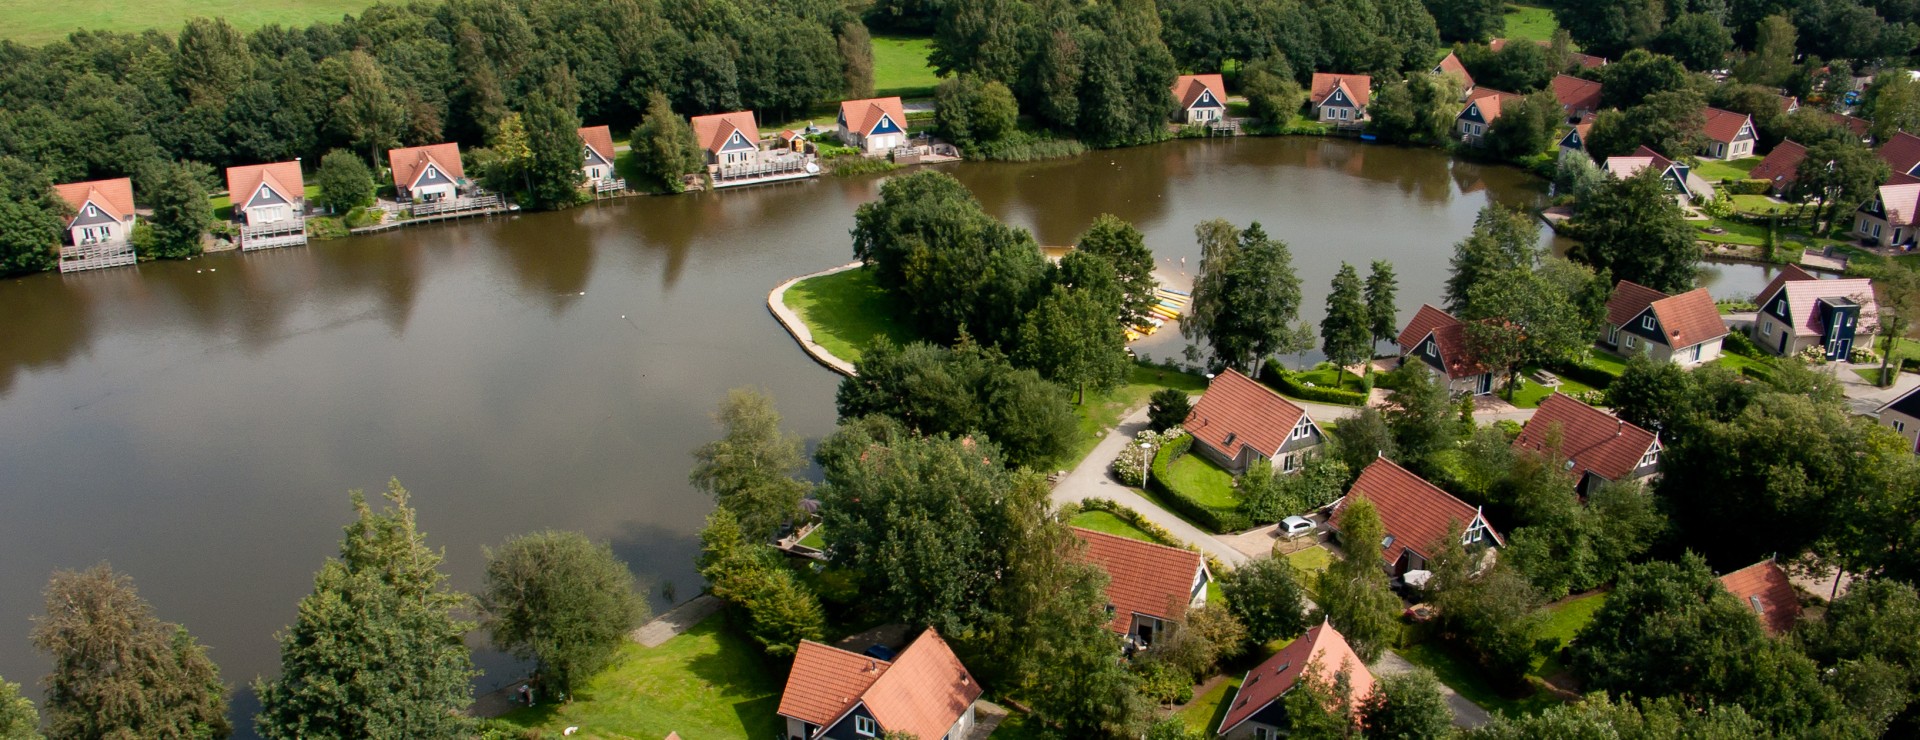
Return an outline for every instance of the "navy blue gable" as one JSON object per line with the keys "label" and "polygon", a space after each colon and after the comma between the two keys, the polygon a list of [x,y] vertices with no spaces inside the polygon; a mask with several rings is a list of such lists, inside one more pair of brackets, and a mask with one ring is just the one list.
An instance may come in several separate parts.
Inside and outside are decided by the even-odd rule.
{"label": "navy blue gable", "polygon": [[247,201],[242,209],[262,205],[272,205],[285,204],[289,202],[278,193],[269,185],[263,182],[258,187],[252,198]]}
{"label": "navy blue gable", "polygon": [[1484,119],[1481,114],[1477,102],[1470,104],[1460,116],[1463,120],[1476,123],[1484,123]]}
{"label": "navy blue gable", "polygon": [[585,150],[584,157],[584,162],[588,165],[605,165],[610,164],[596,151],[591,147],[582,146]]}
{"label": "navy blue gable", "polygon": [[1220,103],[1212,94],[1210,90],[1203,90],[1201,94],[1192,105],[1191,108],[1213,108],[1222,107]]}
{"label": "navy blue gable", "polygon": [[737,130],[735,130],[728,139],[726,143],[722,148],[722,151],[729,151],[751,149],[755,148],[754,144],[747,141],[742,133]]}
{"label": "navy blue gable", "polygon": [[894,122],[890,115],[883,113],[868,135],[876,135],[892,133],[899,133],[903,130]]}
{"label": "navy blue gable", "polygon": [[1328,98],[1325,104],[1329,105],[1345,107],[1351,107],[1351,104],[1344,92],[1337,87]]}
{"label": "navy blue gable", "polygon": [[417,178],[413,187],[417,188],[434,185],[445,184],[451,184],[452,180],[443,173],[437,165],[429,163]]}
{"label": "navy blue gable", "polygon": [[69,224],[69,228],[106,223],[114,223],[115,219],[108,215],[106,211],[95,205],[92,201],[87,201],[77,213],[75,218]]}
{"label": "navy blue gable", "polygon": [[1575,149],[1582,149],[1583,146],[1578,129],[1570,129],[1559,143],[1560,147]]}

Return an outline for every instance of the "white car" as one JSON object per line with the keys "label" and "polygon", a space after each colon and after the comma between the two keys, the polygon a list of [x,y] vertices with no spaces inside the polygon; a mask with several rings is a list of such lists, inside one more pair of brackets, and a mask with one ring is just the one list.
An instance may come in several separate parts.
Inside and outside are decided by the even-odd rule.
{"label": "white car", "polygon": [[1310,519],[1299,516],[1289,516],[1280,523],[1280,533],[1285,537],[1290,539],[1313,532],[1317,525]]}

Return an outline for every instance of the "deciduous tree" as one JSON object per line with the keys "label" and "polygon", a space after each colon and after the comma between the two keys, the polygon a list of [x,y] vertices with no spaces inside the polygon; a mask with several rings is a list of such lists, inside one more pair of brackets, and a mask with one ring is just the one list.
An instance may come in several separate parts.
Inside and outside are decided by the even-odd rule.
{"label": "deciduous tree", "polygon": [[857,364],[858,375],[843,381],[835,399],[842,421],[875,414],[893,417],[918,434],[991,437],[1006,454],[1005,461],[1012,465],[1042,465],[1069,450],[1077,427],[1067,392],[1030,369],[1015,369],[999,352],[966,342],[950,350],[919,343],[902,348],[876,341]]}
{"label": "deciduous tree", "polygon": [[1571,258],[1611,275],[1615,279],[1635,282],[1673,295],[1692,288],[1701,252],[1694,243],[1693,230],[1686,225],[1681,211],[1666,190],[1659,174],[1648,169],[1634,176],[1610,182],[1590,196],[1573,223],[1581,241],[1568,253]]}
{"label": "deciduous tree", "polygon": [[1720,69],[1728,52],[1733,48],[1732,32],[1717,17],[1708,13],[1693,12],[1681,15],[1666,25],[1652,43],[1653,50],[1670,56],[1690,70],[1705,71]]}
{"label": "deciduous tree", "polygon": [[1261,362],[1271,355],[1295,350],[1289,326],[1297,318],[1301,297],[1300,281],[1293,268],[1289,246],[1268,236],[1256,221],[1243,231],[1222,219],[1200,223],[1195,229],[1202,250],[1200,273],[1195,282],[1191,316],[1179,323],[1183,337],[1205,341],[1214,367],[1233,367],[1257,374]]}
{"label": "deciduous tree", "polygon": [[649,93],[645,117],[632,136],[631,145],[637,172],[656,186],[678,193],[685,188],[682,176],[700,171],[702,164],[701,151],[686,120],[675,114],[666,96],[658,91]]}
{"label": "deciduous tree", "polygon": [[580,120],[573,110],[548,93],[536,93],[530,97],[523,111],[529,149],[528,172],[529,178],[528,205],[538,209],[553,209],[572,205],[581,201],[584,176],[582,169],[583,143],[578,132]]}
{"label": "deciduous tree", "polygon": [[0,678],[0,740],[44,740],[38,731],[39,716],[32,701],[20,695],[18,684],[9,683]]}
{"label": "deciduous tree", "polygon": [[1386,533],[1374,505],[1363,496],[1351,493],[1338,517],[1338,527],[1347,557],[1336,561],[1318,575],[1316,592],[1318,607],[1310,620],[1325,619],[1339,629],[1362,660],[1372,661],[1396,641],[1399,629],[1400,600],[1389,590],[1381,546]]}
{"label": "deciduous tree", "polygon": [[205,166],[194,163],[153,162],[142,173],[142,189],[144,203],[152,209],[152,215],[143,222],[150,228],[151,238],[142,257],[152,259],[179,259],[201,254],[202,240],[213,219],[205,188],[196,172]]}
{"label": "deciduous tree", "polygon": [[733,512],[724,506],[715,508],[701,534],[702,551],[696,563],[714,595],[739,613],[739,627],[771,657],[788,657],[794,654],[800,641],[821,639],[825,630],[825,614],[819,599],[800,582],[794,572],[784,565],[784,556],[763,540],[748,540]]}
{"label": "deciduous tree", "polygon": [[1021,328],[1019,347],[1014,356],[1023,366],[1034,368],[1045,378],[1076,391],[1076,403],[1083,403],[1088,386],[1102,391],[1110,390],[1123,379],[1130,364],[1126,351],[1123,331],[1115,317],[1119,310],[1117,302],[1092,290],[1071,288],[1056,284],[1028,315]]}
{"label": "deciduous tree", "polygon": [[1807,193],[1816,194],[1824,201],[1826,214],[1825,219],[1829,222],[1874,196],[1877,189],[1891,174],[1887,163],[1855,138],[1849,136],[1828,139],[1810,146],[1797,169],[1796,186]]}
{"label": "deciduous tree", "polygon": [[1245,625],[1248,639],[1255,643],[1295,637],[1305,632],[1308,627],[1306,593],[1299,576],[1286,558],[1273,557],[1255,559],[1225,575],[1221,581],[1222,594],[1230,611]]}
{"label": "deciduous tree", "polygon": [[346,150],[336,149],[331,151],[323,158],[315,176],[315,184],[320,192],[316,199],[317,203],[335,213],[344,214],[355,208],[373,204],[375,188],[372,174],[363,161]]}
{"label": "deciduous tree", "polygon": [[0,157],[0,275],[42,271],[54,266],[70,207],[55,194],[46,178],[30,164],[11,157]]}
{"label": "deciduous tree", "polygon": [[688,477],[694,486],[715,496],[716,504],[733,512],[747,537],[756,542],[769,542],[780,528],[798,515],[800,502],[811,486],[794,476],[807,467],[798,436],[782,433],[780,416],[770,395],[755,389],[740,388],[731,390],[714,416],[722,429],[721,437],[694,450],[695,464]]}
{"label": "deciduous tree", "polygon": [[1431,672],[1423,668],[1416,668],[1410,672],[1377,675],[1373,692],[1367,697],[1361,709],[1365,736],[1401,740],[1442,740],[1453,736],[1452,712],[1441,692],[1441,685]]}
{"label": "deciduous tree", "polygon": [[1144,243],[1144,235],[1133,225],[1110,214],[1102,214],[1076,240],[1076,251],[1100,257],[1111,265],[1122,293],[1121,324],[1125,326],[1139,326],[1148,315],[1148,309],[1157,302],[1155,291],[1158,283],[1153,274],[1154,254]]}
{"label": "deciduous tree", "polygon": [[548,695],[568,696],[589,676],[606,666],[628,635],[647,615],[646,605],[635,592],[632,573],[607,544],[592,542],[578,533],[549,530],[512,538],[498,551],[487,549],[487,587],[480,597],[483,625],[495,647],[523,660],[534,660],[536,677]]}
{"label": "deciduous tree", "polygon": [[1781,84],[1791,72],[1797,49],[1797,31],[1791,20],[1785,15],[1770,15],[1759,21],[1754,30],[1755,40],[1748,55],[1732,69],[1734,77],[1744,83],[1774,86]]}

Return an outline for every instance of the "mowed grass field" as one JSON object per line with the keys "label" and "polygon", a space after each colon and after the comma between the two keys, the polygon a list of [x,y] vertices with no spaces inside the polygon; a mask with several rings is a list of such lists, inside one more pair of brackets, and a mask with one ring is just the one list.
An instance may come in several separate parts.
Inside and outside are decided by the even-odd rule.
{"label": "mowed grass field", "polygon": [[1557,22],[1551,10],[1547,8],[1522,5],[1508,5],[1506,9],[1504,38],[1537,41],[1549,41],[1557,28]]}
{"label": "mowed grass field", "polygon": [[346,14],[356,14],[374,4],[374,0],[232,0],[149,0],[145,2],[124,2],[113,0],[0,0],[0,37],[35,46],[60,39],[77,29],[135,32],[154,28],[175,35],[189,17],[223,17],[243,31],[271,24],[307,25],[317,21],[334,21]]}
{"label": "mowed grass field", "polygon": [[[931,49],[931,39],[920,37],[874,36],[873,41],[875,95],[883,97],[897,95],[905,98],[930,97],[939,81],[928,60]],[[14,0],[0,0],[8,3]]]}

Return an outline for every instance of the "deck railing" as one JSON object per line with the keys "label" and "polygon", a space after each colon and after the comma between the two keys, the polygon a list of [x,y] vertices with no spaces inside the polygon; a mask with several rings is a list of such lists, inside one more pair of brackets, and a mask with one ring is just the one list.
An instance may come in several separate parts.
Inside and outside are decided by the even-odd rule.
{"label": "deck railing", "polygon": [[243,225],[240,231],[240,247],[242,251],[252,251],[271,248],[302,245],[307,242],[305,217],[297,217],[291,219],[269,222],[256,225],[251,224]]}
{"label": "deck railing", "polygon": [[59,269],[62,273],[119,266],[134,265],[137,261],[137,256],[130,242],[124,239],[113,239],[79,245],[63,246],[60,251]]}

